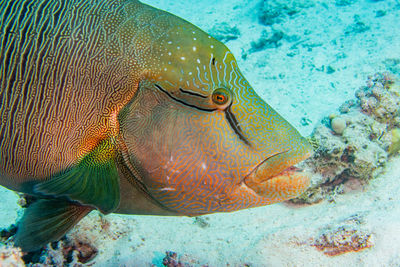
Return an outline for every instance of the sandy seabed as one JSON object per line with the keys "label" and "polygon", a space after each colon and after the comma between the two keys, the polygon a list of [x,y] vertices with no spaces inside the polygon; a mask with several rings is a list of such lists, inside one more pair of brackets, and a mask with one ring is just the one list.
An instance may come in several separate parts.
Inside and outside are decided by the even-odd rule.
{"label": "sandy seabed", "polygon": [[[371,182],[366,188],[335,196],[333,200],[306,206],[296,206],[285,203],[231,213],[208,215],[201,218],[109,215],[102,219],[95,211],[82,221],[73,234],[87,235],[97,247],[99,254],[87,264],[97,266],[161,266],[166,251],[174,251],[185,262],[193,266],[381,266],[400,266],[400,161],[400,157],[392,157],[382,174]],[[237,38],[226,42],[236,57],[243,73],[257,92],[261,96],[304,135],[309,135],[315,126],[323,117],[335,112],[344,101],[354,98],[355,91],[366,82],[367,76],[380,71],[390,71],[400,76],[400,1],[387,1],[359,0],[347,1],[309,1],[310,5],[304,6],[300,0],[295,15],[283,15],[279,22],[269,26],[261,24],[259,20],[260,1],[223,0],[194,2],[179,0],[145,0],[144,2],[182,17],[206,31],[215,31],[215,25],[225,23],[238,29]],[[318,244],[326,233],[346,231],[347,227],[360,229],[371,247],[334,256],[318,248]],[[6,227],[15,222],[21,211],[17,204],[18,197],[13,192],[0,188],[0,227]],[[267,33],[283,32],[283,38],[272,47],[254,49],[256,43]],[[281,4],[291,1],[274,1]]]}

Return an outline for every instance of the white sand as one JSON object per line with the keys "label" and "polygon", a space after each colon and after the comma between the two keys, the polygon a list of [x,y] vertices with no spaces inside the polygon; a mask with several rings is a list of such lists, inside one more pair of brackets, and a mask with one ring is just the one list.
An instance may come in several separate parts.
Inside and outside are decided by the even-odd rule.
{"label": "white sand", "polygon": [[0,200],[1,198],[0,205],[0,228],[6,228],[15,222],[18,216],[18,211],[19,207],[17,203],[18,199],[19,198],[17,194],[4,188],[0,186]]}
{"label": "white sand", "polygon": [[[81,222],[81,228],[92,228],[100,254],[94,260],[96,266],[160,266],[165,251],[170,250],[194,260],[192,265],[207,264],[214,266],[242,266],[247,263],[253,266],[400,266],[400,156],[388,163],[386,172],[373,182],[364,190],[336,196],[335,202],[324,202],[311,206],[295,207],[284,204],[279,204],[227,214],[204,215],[209,226],[205,228],[200,227],[193,218],[173,218],[146,216],[129,216],[111,215],[106,217],[111,224],[109,231],[100,231],[98,215],[92,214]],[[367,75],[386,69],[383,60],[390,58],[400,59],[400,3],[396,1],[384,1],[360,0],[351,6],[337,7],[330,1],[316,1],[315,6],[303,11],[273,28],[280,29],[288,36],[298,35],[301,41],[297,49],[289,49],[295,42],[282,41],[282,46],[275,49],[268,49],[248,55],[246,61],[241,58],[242,50],[247,51],[250,47],[250,42],[258,39],[266,27],[258,23],[256,8],[258,1],[222,0],[216,2],[209,0],[197,3],[181,0],[146,0],[145,2],[179,15],[206,30],[211,29],[216,22],[227,22],[241,30],[241,38],[227,43],[236,56],[244,74],[260,95],[305,135],[310,134],[316,123],[324,116],[336,111],[340,104],[353,97],[356,89],[364,83]],[[352,222],[355,218],[361,221],[359,227],[374,236],[374,246],[359,252],[352,252],[333,257],[325,255],[310,244],[324,232]],[[15,194],[1,190],[0,227],[16,222],[17,208]],[[354,14],[371,29],[362,33],[345,36],[344,31],[350,24],[354,24]],[[331,74],[319,70],[323,65],[333,67],[336,71]],[[376,18],[375,14],[379,9],[388,11],[385,16]],[[309,125],[301,125],[302,117],[310,120]],[[291,52],[296,52],[295,57],[286,56]],[[304,30],[311,31],[304,37]],[[88,225],[94,221],[98,226]]]}

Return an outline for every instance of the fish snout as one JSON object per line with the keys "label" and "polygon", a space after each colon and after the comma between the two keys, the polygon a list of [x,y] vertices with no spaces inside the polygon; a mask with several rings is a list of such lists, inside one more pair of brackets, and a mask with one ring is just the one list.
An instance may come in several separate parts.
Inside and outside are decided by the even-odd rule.
{"label": "fish snout", "polygon": [[311,146],[305,140],[296,150],[292,149],[277,153],[264,160],[255,167],[244,179],[244,184],[259,196],[272,203],[286,200],[297,196],[306,190],[310,183],[310,174],[294,165],[310,157],[313,153]]}

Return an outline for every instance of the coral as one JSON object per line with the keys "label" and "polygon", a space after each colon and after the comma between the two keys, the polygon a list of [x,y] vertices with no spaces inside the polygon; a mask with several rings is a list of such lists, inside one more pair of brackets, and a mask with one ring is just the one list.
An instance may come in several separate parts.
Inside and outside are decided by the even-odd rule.
{"label": "coral", "polygon": [[1,247],[0,250],[0,266],[19,267],[25,266],[25,262],[23,261],[22,256],[23,255],[20,249],[19,248],[5,247]]}
{"label": "coral", "polygon": [[351,252],[357,252],[364,249],[372,247],[374,243],[373,240],[373,236],[371,233],[357,229],[346,227],[340,227],[322,234],[312,245],[325,254],[329,256],[335,256],[340,255],[344,253]]}
{"label": "coral", "polygon": [[240,35],[240,31],[239,30],[236,26],[232,27],[228,23],[224,22],[223,23],[219,23],[215,25],[214,26],[209,32],[213,37],[222,42],[228,42],[228,41],[237,39]]}
{"label": "coral", "polygon": [[203,265],[198,262],[200,261],[195,260],[187,255],[179,256],[178,258],[178,254],[175,252],[169,251],[165,251],[166,255],[163,259],[162,263],[164,266],[171,267],[180,267],[199,266],[206,267],[209,265]]}
{"label": "coral", "polygon": [[365,227],[365,222],[364,215],[357,213],[343,220],[336,222],[321,229],[318,238],[312,238],[310,245],[315,247],[326,255],[331,256],[335,256],[350,252],[356,252],[374,246],[374,240],[375,234]]}
{"label": "coral", "polygon": [[167,251],[162,263],[163,263],[164,266],[171,267],[184,267],[184,266],[181,262],[177,260],[177,253],[171,251]]}
{"label": "coral", "polygon": [[356,96],[358,99],[363,113],[370,115],[379,122],[388,124],[389,128],[400,127],[400,121],[399,117],[400,109],[400,92],[398,84],[395,82],[395,78],[389,74],[385,73],[386,74],[376,74],[368,78],[367,86],[361,88],[356,92]]}
{"label": "coral", "polygon": [[96,257],[98,253],[98,250],[92,244],[78,240],[66,240],[69,242],[64,242],[63,246],[62,247],[63,254],[65,258],[70,258],[70,257],[74,258],[74,261],[82,263],[86,263],[90,261]]}
{"label": "coral", "polygon": [[22,193],[18,193],[19,196],[18,205],[22,207],[22,208],[26,208],[28,207],[36,201],[38,200],[38,198],[32,195]]}
{"label": "coral", "polygon": [[342,135],[346,127],[346,120],[341,117],[336,117],[331,120],[331,125],[332,129],[336,134],[341,135]]}
{"label": "coral", "polygon": [[390,154],[394,154],[398,152],[400,149],[400,128],[395,128],[390,131],[391,138],[391,142],[389,146],[388,151]]}
{"label": "coral", "polygon": [[[32,264],[36,267],[45,266],[81,266],[84,264],[90,264],[94,263],[97,255],[102,252],[100,249],[103,245],[104,240],[115,240],[124,236],[131,232],[132,226],[124,223],[128,222],[114,221],[111,222],[105,219],[105,217],[97,212],[92,212],[87,216],[65,236],[61,240],[50,244],[38,251],[26,253],[23,258],[26,264]],[[12,229],[8,231],[4,231],[7,238],[16,232]]]}
{"label": "coral", "polygon": [[91,244],[87,242],[67,236],[57,242],[54,242],[47,246],[43,249],[36,251],[27,253],[22,257],[25,263],[36,267],[47,266],[82,266],[82,264],[88,263],[92,261],[98,254],[98,250]]}
{"label": "coral", "polygon": [[332,115],[328,118],[324,118],[321,123],[317,125],[310,139],[315,149],[315,153],[313,157],[305,162],[302,167],[313,173],[312,184],[301,196],[290,201],[297,203],[315,203],[325,199],[334,199],[335,195],[358,189],[362,189],[366,187],[369,181],[384,171],[385,164],[391,156],[400,150],[400,91],[395,78],[389,73],[378,73],[369,77],[365,86],[356,91],[356,100],[347,101],[339,109],[343,112],[339,115]]}
{"label": "coral", "polygon": [[349,101],[345,101],[339,108],[340,113],[348,113],[352,107],[354,107],[356,104],[354,100],[347,100]]}

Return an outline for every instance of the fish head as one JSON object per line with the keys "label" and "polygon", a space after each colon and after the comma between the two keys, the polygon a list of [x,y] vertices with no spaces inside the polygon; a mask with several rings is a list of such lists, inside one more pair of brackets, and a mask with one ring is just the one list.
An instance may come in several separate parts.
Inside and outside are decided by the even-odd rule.
{"label": "fish head", "polygon": [[226,46],[197,28],[182,26],[170,30],[159,43],[159,48],[154,48],[159,56],[158,62],[151,70],[144,73],[135,96],[120,114],[121,135],[127,152],[126,161],[131,165],[147,193],[163,207],[185,215],[195,215],[219,212],[225,212],[265,205],[290,199],[303,192],[309,186],[309,178],[307,174],[292,166],[312,155],[312,148],[305,138],[260,97],[256,93],[240,71],[233,55]]}

